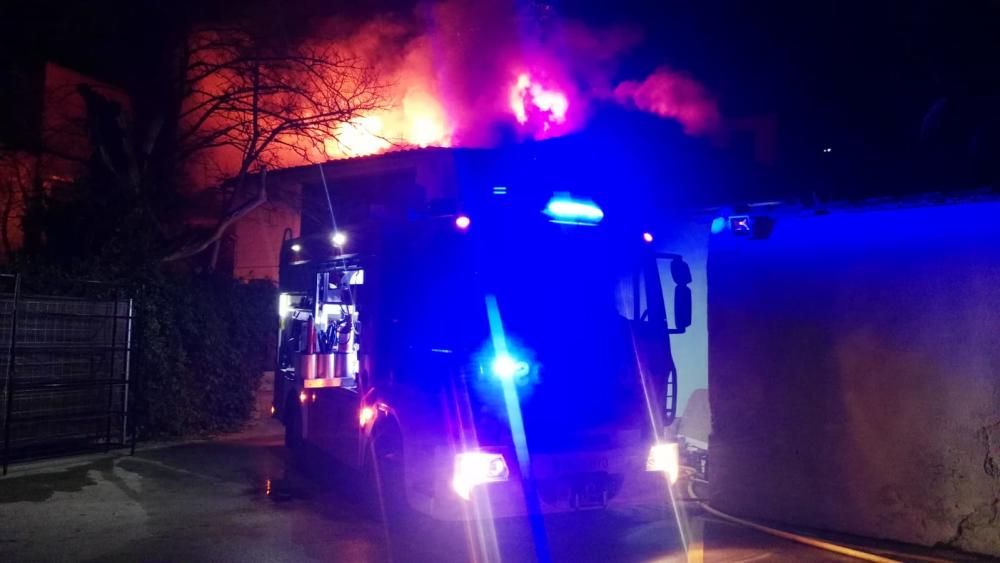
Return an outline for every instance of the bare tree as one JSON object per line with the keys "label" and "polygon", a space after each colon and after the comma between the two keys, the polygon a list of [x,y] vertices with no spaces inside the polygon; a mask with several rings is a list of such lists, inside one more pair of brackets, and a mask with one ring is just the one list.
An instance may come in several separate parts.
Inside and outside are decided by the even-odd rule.
{"label": "bare tree", "polygon": [[215,225],[208,233],[179,247],[163,259],[171,261],[193,256],[216,244],[231,225],[269,200],[264,173],[251,189],[248,177],[270,168],[325,159],[325,144],[337,141],[344,127],[371,112],[383,108],[382,87],[374,71],[357,60],[341,52],[331,43],[305,41],[295,44],[263,40],[239,28],[223,28],[197,33],[190,40],[183,55],[183,89],[177,141],[177,157],[181,162],[192,163],[207,159],[224,169],[231,180],[219,185],[224,211]]}
{"label": "bare tree", "polygon": [[[80,196],[101,219],[116,217],[103,236],[111,237],[135,257],[169,262],[191,257],[216,245],[234,223],[265,203],[283,197],[267,187],[265,170],[327,160],[326,148],[371,113],[384,109],[383,87],[373,69],[339,48],[335,41],[291,40],[278,35],[254,32],[250,23],[184,32],[173,62],[154,74],[158,88],[150,88],[149,79],[132,84],[128,95],[115,96],[89,83],[71,84],[70,94],[84,103],[86,119],[67,124],[82,139],[74,144],[71,134],[55,134],[47,152],[88,172],[64,175],[71,181],[85,178],[88,192]],[[3,239],[26,199],[21,181],[0,192],[0,241],[10,250],[10,241]],[[49,231],[48,215],[43,213],[30,222],[35,226],[32,241]],[[98,235],[92,249],[85,244],[72,250],[77,253],[110,249]],[[5,168],[21,164],[18,160],[0,159]],[[197,221],[183,207],[197,208]],[[5,177],[19,180],[21,176],[8,172]],[[74,205],[68,199],[54,207]],[[67,150],[83,147],[80,154]]]}
{"label": "bare tree", "polygon": [[32,189],[38,180],[39,175],[37,171],[38,157],[25,151],[14,150],[8,147],[0,146],[0,240],[6,260],[10,263],[17,245],[12,240],[12,235],[22,228],[20,222],[24,214],[26,205],[31,195]]}

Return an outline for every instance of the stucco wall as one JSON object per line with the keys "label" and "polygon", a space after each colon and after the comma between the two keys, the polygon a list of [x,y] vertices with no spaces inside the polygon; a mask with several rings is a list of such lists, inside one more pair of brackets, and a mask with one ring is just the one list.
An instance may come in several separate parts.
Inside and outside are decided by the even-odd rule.
{"label": "stucco wall", "polygon": [[712,504],[732,513],[818,528],[930,545],[942,543],[971,551],[1000,555],[1000,218],[998,202],[859,211],[835,211],[823,216],[780,215],[768,240],[737,239],[724,233],[712,238],[708,260],[709,372],[713,432],[710,450]]}
{"label": "stucco wall", "polygon": [[278,265],[283,233],[287,227],[293,230],[293,236],[298,236],[300,215],[298,211],[282,203],[261,205],[237,223],[233,230],[235,235],[234,262],[234,277],[242,279],[266,279],[278,281]]}

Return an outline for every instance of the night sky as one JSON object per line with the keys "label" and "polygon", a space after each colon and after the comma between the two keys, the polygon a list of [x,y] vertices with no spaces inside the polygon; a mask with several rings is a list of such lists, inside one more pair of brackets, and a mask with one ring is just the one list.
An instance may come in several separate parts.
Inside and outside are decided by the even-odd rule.
{"label": "night sky", "polygon": [[[621,72],[646,73],[663,64],[690,74],[709,88],[727,117],[774,116],[779,128],[777,169],[785,187],[771,191],[818,193],[825,197],[850,197],[992,186],[999,176],[995,163],[1000,145],[1000,13],[1000,3],[980,1],[956,2],[904,1],[895,2],[779,1],[729,2],[715,0],[660,2],[590,2],[580,0],[549,3],[555,12],[596,25],[619,24],[641,27],[645,40],[625,59]],[[154,90],[158,87],[152,62],[165,59],[159,47],[168,42],[172,25],[186,20],[227,19],[237,5],[274,14],[294,33],[306,30],[316,15],[336,15],[361,20],[373,14],[412,14],[412,2],[386,1],[358,3],[310,0],[287,6],[277,0],[242,2],[169,2],[57,2],[6,1],[2,20],[3,54],[11,61],[47,57],[116,83]],[[654,136],[657,126],[639,123],[637,127]]]}

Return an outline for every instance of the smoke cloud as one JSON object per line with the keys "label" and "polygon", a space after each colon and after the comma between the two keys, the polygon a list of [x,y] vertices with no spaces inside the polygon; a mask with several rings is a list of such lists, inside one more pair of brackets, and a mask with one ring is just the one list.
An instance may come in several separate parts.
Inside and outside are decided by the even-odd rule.
{"label": "smoke cloud", "polygon": [[685,74],[672,71],[668,68],[661,67],[643,81],[624,81],[615,88],[614,97],[620,103],[633,106],[637,109],[675,120],[681,124],[685,133],[692,135],[707,135],[718,131],[721,124],[721,117],[717,104],[702,85]]}
{"label": "smoke cloud", "polygon": [[624,27],[594,27],[558,16],[549,5],[533,4],[526,6],[495,0],[471,2],[449,0],[421,5],[409,18],[378,17],[348,31],[343,23],[325,22],[316,32],[334,37],[340,48],[378,69],[386,86],[387,109],[346,126],[336,141],[327,144],[327,154],[335,157],[380,152],[394,146],[491,146],[510,138],[548,138],[581,130],[600,104],[617,104],[677,121],[688,135],[710,135],[722,122],[718,107],[706,88],[690,77],[663,67],[641,80],[618,81],[621,61],[643,40],[641,30]]}

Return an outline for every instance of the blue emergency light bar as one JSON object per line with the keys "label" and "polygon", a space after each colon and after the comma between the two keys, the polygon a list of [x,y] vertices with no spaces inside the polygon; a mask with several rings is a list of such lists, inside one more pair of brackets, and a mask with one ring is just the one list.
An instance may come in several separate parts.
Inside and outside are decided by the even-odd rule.
{"label": "blue emergency light bar", "polygon": [[555,195],[548,203],[543,213],[549,216],[551,221],[556,223],[582,225],[597,225],[604,217],[604,211],[593,201],[576,199],[566,195]]}

